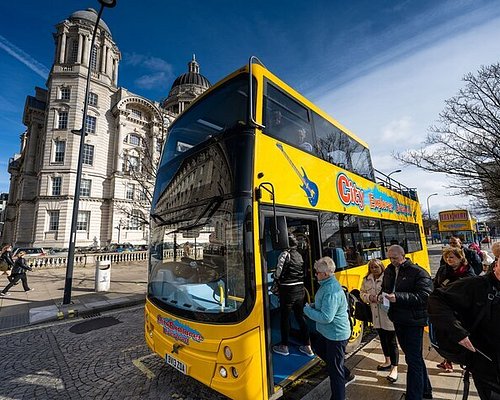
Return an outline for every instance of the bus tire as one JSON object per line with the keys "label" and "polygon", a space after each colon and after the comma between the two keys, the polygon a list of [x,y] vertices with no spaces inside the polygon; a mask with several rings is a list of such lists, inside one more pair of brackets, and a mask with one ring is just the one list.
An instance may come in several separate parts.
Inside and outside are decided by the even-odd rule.
{"label": "bus tire", "polygon": [[353,327],[353,332],[349,341],[346,348],[346,353],[350,353],[356,350],[360,345],[363,337],[364,327],[364,323],[361,321],[355,320],[356,322],[354,326]]}

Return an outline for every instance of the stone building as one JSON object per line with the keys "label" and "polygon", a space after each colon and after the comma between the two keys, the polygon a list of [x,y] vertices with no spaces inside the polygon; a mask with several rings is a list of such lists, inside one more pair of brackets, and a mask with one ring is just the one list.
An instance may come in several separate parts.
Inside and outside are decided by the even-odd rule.
{"label": "stone building", "polygon": [[199,73],[199,65],[194,58],[188,65],[188,72],[180,76],[174,81],[168,97],[162,103],[144,98],[118,86],[118,73],[121,54],[105,21],[100,21],[94,49],[90,48],[92,32],[97,16],[95,9],[75,12],[67,19],[56,25],[54,36],[56,50],[54,60],[45,89],[36,87],[34,96],[27,96],[23,118],[27,130],[21,135],[20,152],[8,161],[11,180],[2,241],[19,246],[38,246],[64,248],[68,246],[75,188],[86,79],[89,68],[91,77],[86,130],[77,230],[77,247],[102,246],[112,243],[146,244],[148,239],[149,200],[154,178],[153,167],[159,158],[167,127],[186,106],[210,86],[209,81]]}

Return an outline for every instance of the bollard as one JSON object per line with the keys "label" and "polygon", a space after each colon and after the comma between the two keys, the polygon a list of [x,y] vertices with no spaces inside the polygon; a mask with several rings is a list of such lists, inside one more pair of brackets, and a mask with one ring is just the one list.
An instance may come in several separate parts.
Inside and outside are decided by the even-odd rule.
{"label": "bollard", "polygon": [[111,260],[96,261],[95,284],[95,291],[98,292],[108,291],[110,288],[111,264]]}

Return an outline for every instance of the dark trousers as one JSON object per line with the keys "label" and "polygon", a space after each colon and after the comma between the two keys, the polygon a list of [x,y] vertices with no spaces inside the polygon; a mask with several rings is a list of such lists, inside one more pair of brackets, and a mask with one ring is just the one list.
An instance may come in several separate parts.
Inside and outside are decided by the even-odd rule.
{"label": "dark trousers", "polygon": [[488,384],[485,380],[481,379],[481,377],[476,374],[472,373],[473,379],[479,396],[481,400],[500,400],[500,384],[495,384],[495,387]]}
{"label": "dark trousers", "polygon": [[23,288],[25,291],[29,291],[30,289],[27,282],[27,278],[26,273],[23,273],[19,274],[11,275],[11,279],[9,284],[2,291],[4,294],[8,292],[12,286],[14,286],[20,279],[22,282]]}
{"label": "dark trousers", "polygon": [[394,324],[398,341],[405,355],[408,368],[407,373],[407,379],[406,400],[422,400],[424,393],[428,394],[432,393],[432,387],[427,372],[422,353],[423,343],[423,326],[410,326]]}
{"label": "dark trousers", "polygon": [[399,351],[395,331],[390,331],[382,329],[377,329],[378,334],[381,342],[381,346],[385,357],[389,357],[391,362],[391,366],[398,366],[399,360]]}
{"label": "dark trousers", "polygon": [[290,323],[289,318],[292,310],[299,326],[300,332],[300,339],[303,344],[310,344],[309,332],[305,320],[303,311],[305,291],[303,285],[296,285],[290,286],[280,285],[279,289],[280,307],[281,317],[280,321],[281,337],[281,344],[288,346],[290,331]]}
{"label": "dark trousers", "polygon": [[345,352],[348,340],[338,341],[329,340],[320,334],[316,333],[311,336],[312,347],[316,355],[320,357],[326,364],[330,380],[331,394],[331,400],[345,400],[345,385],[347,380],[351,373],[344,363],[345,359]]}

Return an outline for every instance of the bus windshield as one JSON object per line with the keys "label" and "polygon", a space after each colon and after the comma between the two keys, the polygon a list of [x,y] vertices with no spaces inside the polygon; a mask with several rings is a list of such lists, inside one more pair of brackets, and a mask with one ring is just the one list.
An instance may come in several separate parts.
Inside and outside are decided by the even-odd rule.
{"label": "bus windshield", "polygon": [[164,215],[153,224],[150,254],[150,267],[148,293],[150,299],[165,309],[175,309],[177,314],[193,319],[221,320],[216,314],[234,313],[244,304],[245,298],[244,226],[246,207],[244,203],[249,200],[241,199],[231,199],[225,200],[216,197],[197,206],[174,210]]}
{"label": "bus windshield", "polygon": [[174,123],[170,130],[166,147],[162,159],[161,166],[180,154],[197,145],[235,126],[245,124],[248,105],[248,75],[242,73],[232,80],[222,85],[213,92],[206,98],[190,107],[188,112],[179,117]]}
{"label": "bus windshield", "polygon": [[252,248],[251,229],[245,241],[246,218],[251,218],[251,169],[253,157],[254,135],[245,123],[248,109],[248,74],[240,74],[216,88],[194,104],[172,125],[158,171],[151,212],[151,238],[148,298],[160,308],[188,319],[219,322],[240,321],[247,312],[254,299],[255,289],[250,280],[248,267],[251,263]]}

